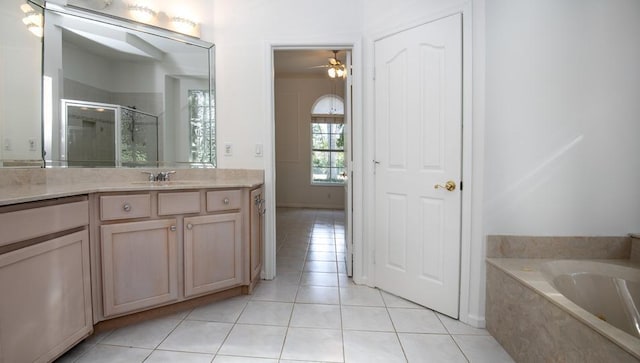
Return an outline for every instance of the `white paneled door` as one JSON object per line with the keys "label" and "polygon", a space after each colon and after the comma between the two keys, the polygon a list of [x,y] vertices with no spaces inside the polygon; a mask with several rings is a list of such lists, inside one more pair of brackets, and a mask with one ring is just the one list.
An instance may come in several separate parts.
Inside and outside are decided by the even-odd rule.
{"label": "white paneled door", "polygon": [[458,317],[460,253],[461,205],[460,183],[461,179],[462,85],[462,15],[457,14],[404,31],[375,42],[375,230],[375,284],[382,289],[455,318]]}

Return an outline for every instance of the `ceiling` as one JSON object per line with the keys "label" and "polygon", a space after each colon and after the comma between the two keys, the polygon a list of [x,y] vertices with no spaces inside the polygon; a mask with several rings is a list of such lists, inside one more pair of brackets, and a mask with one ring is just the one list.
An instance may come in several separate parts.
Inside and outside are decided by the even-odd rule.
{"label": "ceiling", "polygon": [[[329,64],[328,58],[333,57],[333,49],[288,49],[286,50],[274,50],[274,69],[276,76],[280,75],[326,75],[326,68],[322,67],[315,67]],[[343,49],[338,52],[337,59],[344,64],[346,52]]]}

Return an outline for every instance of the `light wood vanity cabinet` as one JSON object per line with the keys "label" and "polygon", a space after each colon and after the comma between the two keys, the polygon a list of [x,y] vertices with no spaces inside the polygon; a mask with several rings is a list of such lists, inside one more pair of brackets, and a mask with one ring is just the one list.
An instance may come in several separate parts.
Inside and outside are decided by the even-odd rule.
{"label": "light wood vanity cabinet", "polygon": [[210,215],[184,218],[184,251],[185,297],[190,297],[239,285],[243,283],[242,239],[242,215],[238,212],[215,215]]}
{"label": "light wood vanity cabinet", "polygon": [[0,362],[50,362],[90,334],[93,329],[91,299],[88,222],[88,204],[86,196],[49,201],[19,204],[0,208],[0,290],[2,294],[0,306]]}
{"label": "light wood vanity cabinet", "polygon": [[[162,191],[127,193],[106,193],[93,195],[93,217],[95,222],[92,255],[94,318],[96,322],[225,290],[246,285],[249,293],[261,271],[262,247],[258,247],[262,242],[262,227],[250,228],[257,221],[253,216],[254,208],[249,189],[242,189]],[[261,238],[257,246],[251,239]]]}
{"label": "light wood vanity cabinet", "polygon": [[250,274],[251,286],[254,286],[256,282],[260,279],[264,256],[264,216],[265,210],[264,187],[254,189],[250,193],[250,199],[251,203],[250,208]]}
{"label": "light wood vanity cabinet", "polygon": [[178,297],[176,219],[162,219],[158,220],[114,224],[101,226],[101,242],[103,298],[104,317],[108,317],[176,301]]}

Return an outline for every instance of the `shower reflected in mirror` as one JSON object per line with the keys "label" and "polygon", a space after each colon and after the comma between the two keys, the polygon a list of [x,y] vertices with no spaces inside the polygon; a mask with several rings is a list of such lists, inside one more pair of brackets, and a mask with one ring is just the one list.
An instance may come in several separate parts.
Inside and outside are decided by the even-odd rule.
{"label": "shower reflected in mirror", "polygon": [[155,166],[158,161],[158,116],[138,110],[134,107],[63,99],[61,107],[62,111],[62,126],[64,130],[61,146],[61,159],[66,162],[66,166],[97,167],[120,166]]}

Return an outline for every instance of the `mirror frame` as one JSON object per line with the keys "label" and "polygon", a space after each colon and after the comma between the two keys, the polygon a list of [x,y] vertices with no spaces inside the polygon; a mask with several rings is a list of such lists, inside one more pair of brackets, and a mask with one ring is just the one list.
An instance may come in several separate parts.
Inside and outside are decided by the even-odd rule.
{"label": "mirror frame", "polygon": [[[209,68],[209,92],[213,94],[212,101],[214,107],[210,115],[210,121],[212,125],[211,131],[214,136],[212,140],[212,159],[207,163],[203,163],[183,161],[172,161],[158,160],[156,167],[164,167],[217,168],[216,138],[217,130],[215,99],[215,44],[194,37],[151,25],[141,23],[128,19],[72,5],[63,6],[46,1],[44,8],[44,21],[46,21],[46,12],[52,12],[57,14],[73,16],[105,24],[160,37],[189,45],[197,46],[207,51]],[[46,140],[45,136],[46,132],[44,112],[44,83],[42,86],[43,92],[41,100],[43,111],[41,123],[42,127],[42,156],[44,168],[61,167],[68,167],[65,160],[53,160],[47,157],[46,151],[51,148],[51,142]],[[45,57],[45,52],[42,51],[42,72],[44,77]],[[54,133],[61,130],[52,130],[50,137],[54,137]],[[43,50],[45,46],[46,32],[43,39]],[[122,168],[131,167],[116,165],[115,167]],[[149,168],[148,164],[140,167]]]}

